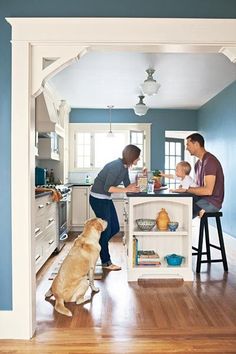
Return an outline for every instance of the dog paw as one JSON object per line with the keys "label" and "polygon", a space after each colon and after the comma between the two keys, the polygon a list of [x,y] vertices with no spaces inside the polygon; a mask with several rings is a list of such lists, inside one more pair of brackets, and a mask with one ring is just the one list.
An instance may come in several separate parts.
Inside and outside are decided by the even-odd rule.
{"label": "dog paw", "polygon": [[92,291],[94,292],[98,292],[101,290],[99,288],[94,286],[95,285],[90,285]]}
{"label": "dog paw", "polygon": [[82,304],[86,302],[91,300],[91,297],[89,296],[83,296],[85,297],[81,297],[76,300],[76,303],[77,305]]}
{"label": "dog paw", "polygon": [[45,298],[50,298],[53,294],[50,288],[45,294]]}

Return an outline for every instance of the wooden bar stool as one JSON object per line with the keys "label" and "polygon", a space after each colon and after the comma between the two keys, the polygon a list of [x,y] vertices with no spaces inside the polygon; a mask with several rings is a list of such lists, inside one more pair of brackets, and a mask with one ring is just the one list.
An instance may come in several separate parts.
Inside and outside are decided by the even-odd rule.
{"label": "wooden bar stool", "polygon": [[[200,273],[201,265],[202,263],[206,263],[223,262],[224,271],[228,271],[228,267],[227,262],[225,250],[222,230],[220,218],[223,215],[222,212],[205,212],[201,219],[199,233],[198,248],[194,247],[192,247],[192,249],[197,252],[192,253],[192,255],[197,255],[197,259],[196,270],[197,273]],[[214,217],[216,221],[218,236],[220,245],[218,246],[211,244],[209,239],[209,235],[208,218],[211,218]],[[221,251],[222,258],[220,259],[211,259],[211,247]],[[203,246],[203,240],[205,234],[206,252],[203,252],[202,248]],[[206,255],[207,260],[202,260],[202,255]]]}

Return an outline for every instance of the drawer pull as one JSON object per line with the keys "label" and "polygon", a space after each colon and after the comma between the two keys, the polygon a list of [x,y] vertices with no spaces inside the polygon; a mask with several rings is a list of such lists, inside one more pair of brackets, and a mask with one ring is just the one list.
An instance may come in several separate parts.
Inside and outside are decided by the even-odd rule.
{"label": "drawer pull", "polygon": [[37,234],[40,230],[40,228],[35,228],[35,234]]}
{"label": "drawer pull", "polygon": [[36,255],[35,260],[36,261],[42,257],[40,255]]}
{"label": "drawer pull", "polygon": [[54,220],[54,218],[51,218],[47,220],[49,221],[47,222],[52,223]]}
{"label": "drawer pull", "polygon": [[48,242],[50,246],[52,244],[54,243],[54,240],[51,240]]}
{"label": "drawer pull", "polygon": [[38,205],[38,209],[40,209],[44,208],[44,205],[40,204],[42,205]]}

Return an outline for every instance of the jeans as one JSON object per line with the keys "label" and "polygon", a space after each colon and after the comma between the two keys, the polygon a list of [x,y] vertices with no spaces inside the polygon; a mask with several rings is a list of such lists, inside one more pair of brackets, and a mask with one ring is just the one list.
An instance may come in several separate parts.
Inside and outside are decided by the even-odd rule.
{"label": "jeans", "polygon": [[194,218],[198,215],[200,210],[203,209],[207,212],[218,212],[219,210],[220,209],[216,207],[212,204],[207,201],[203,198],[195,196],[193,196],[193,218]]}
{"label": "jeans", "polygon": [[109,241],[115,234],[119,232],[120,227],[115,207],[112,200],[108,199],[99,199],[94,197],[90,195],[89,200],[91,206],[96,216],[103,219],[107,221],[108,224],[106,229],[101,234],[100,240],[99,242],[101,246],[100,256],[102,264],[106,264],[107,265],[111,264],[111,261],[108,246]]}

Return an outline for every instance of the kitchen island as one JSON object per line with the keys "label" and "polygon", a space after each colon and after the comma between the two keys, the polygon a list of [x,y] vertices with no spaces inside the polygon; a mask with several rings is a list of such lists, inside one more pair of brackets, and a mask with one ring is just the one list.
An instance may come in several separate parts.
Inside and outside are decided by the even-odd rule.
{"label": "kitchen island", "polygon": [[[160,190],[153,194],[141,193],[134,194],[130,193],[127,194],[125,225],[125,242],[127,249],[127,267],[128,281],[136,281],[139,279],[151,279],[160,278],[164,279],[175,278],[183,279],[189,281],[193,281],[192,262],[192,195],[185,193],[172,193],[166,190]],[[136,220],[144,218],[155,219],[163,207],[167,211],[171,221],[177,221],[179,224],[177,231],[159,231],[156,226],[150,231],[142,231],[137,226]],[[154,265],[147,262],[140,262],[139,257],[140,253],[149,253],[155,251],[155,256],[159,257],[160,264]],[[181,266],[171,266],[167,264],[165,257],[171,254],[176,254],[184,257]]]}

